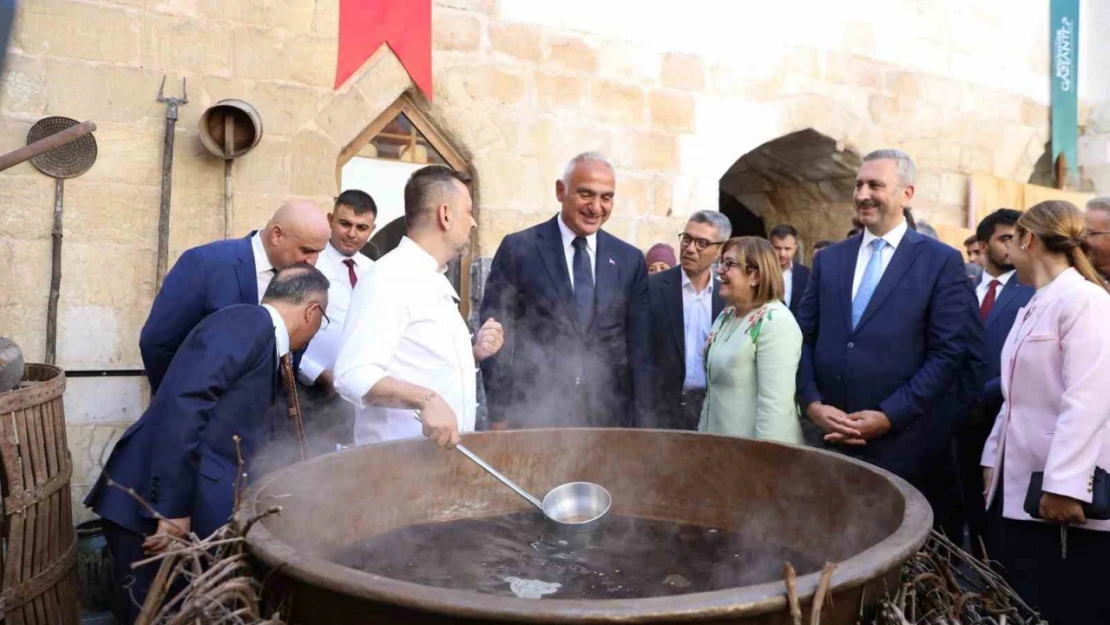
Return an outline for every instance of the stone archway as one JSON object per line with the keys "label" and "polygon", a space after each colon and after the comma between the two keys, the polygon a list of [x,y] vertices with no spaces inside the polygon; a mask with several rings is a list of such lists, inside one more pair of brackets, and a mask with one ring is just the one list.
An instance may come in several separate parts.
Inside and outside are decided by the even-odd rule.
{"label": "stone archway", "polygon": [[852,226],[854,182],[860,163],[860,156],[854,150],[840,147],[834,139],[810,128],[781,136],[763,144],[739,158],[720,179],[720,210],[730,218],[737,234],[766,236],[766,231],[780,223],[790,223],[799,230],[803,255],[808,258],[815,242],[824,239],[841,240]]}

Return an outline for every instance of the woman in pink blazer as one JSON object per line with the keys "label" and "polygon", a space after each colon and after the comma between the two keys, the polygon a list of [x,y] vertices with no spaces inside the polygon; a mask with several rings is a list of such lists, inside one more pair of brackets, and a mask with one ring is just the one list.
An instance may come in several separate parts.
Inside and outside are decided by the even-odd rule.
{"label": "woman in pink blazer", "polygon": [[[1028,305],[1020,311],[1002,352],[1001,384],[1005,401],[982,456],[988,513],[988,555],[1002,565],[1003,573],[1017,592],[1053,625],[1110,623],[1110,596],[1106,581],[1110,572],[1110,521],[1087,521],[1081,503],[1091,501],[1090,481],[1096,466],[1110,471],[1110,296],[1083,252],[1086,247],[1083,216],[1071,203],[1050,200],[1031,207],[1017,222],[1009,254],[1022,282],[1038,289]],[[1038,521],[1022,509],[1032,473],[1045,472]]]}

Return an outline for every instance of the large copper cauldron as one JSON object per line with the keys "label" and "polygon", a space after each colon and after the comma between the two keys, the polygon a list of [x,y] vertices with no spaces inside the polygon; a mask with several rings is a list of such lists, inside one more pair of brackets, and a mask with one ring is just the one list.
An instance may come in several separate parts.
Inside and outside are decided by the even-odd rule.
{"label": "large copper cauldron", "polygon": [[[583,480],[602,484],[613,493],[613,514],[686,522],[761,535],[818,559],[839,563],[832,581],[833,602],[824,607],[823,623],[854,623],[862,607],[865,612],[889,589],[897,588],[900,565],[926,541],[933,515],[921,494],[891,474],[828,452],[730,437],[671,431],[572,429],[480,433],[464,436],[466,445],[532,492],[543,492],[566,481]],[[344,567],[318,557],[372,536],[412,524],[498,515],[526,509],[526,504],[465,458],[419,439],[348,450],[293,465],[263,479],[250,492],[242,514],[278,504],[284,511],[257,524],[248,536],[251,553],[271,572],[265,586],[271,597],[282,597],[293,624],[395,623],[789,623],[785,586],[781,579],[746,587],[668,597],[606,600],[524,599],[421,586]],[[819,571],[798,577],[798,592],[806,611],[819,581]]]}

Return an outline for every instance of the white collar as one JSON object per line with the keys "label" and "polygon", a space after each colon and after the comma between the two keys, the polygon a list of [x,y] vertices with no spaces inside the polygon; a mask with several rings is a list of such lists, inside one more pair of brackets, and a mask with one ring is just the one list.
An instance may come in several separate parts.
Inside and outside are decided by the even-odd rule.
{"label": "white collar", "polygon": [[793,262],[791,262],[789,266],[783,270],[784,277],[787,274],[791,273],[793,269]]}
{"label": "white collar", "polygon": [[997,279],[1002,287],[1007,286],[1011,278],[1015,273],[1017,269],[1013,269],[1001,274],[997,277],[993,277],[985,271],[983,272],[980,283],[980,286],[989,289],[990,282]]}
{"label": "white collar", "polygon": [[277,352],[279,358],[285,356],[290,350],[290,338],[287,327],[283,319],[276,309],[268,304],[261,304],[265,308],[270,315],[273,322],[276,342]]}
{"label": "white collar", "polygon": [[878,237],[865,228],[863,234],[863,238],[861,244],[861,248],[868,246],[876,239],[881,238],[894,249],[896,249],[906,233],[908,229],[908,225],[904,217],[899,224],[893,229],[881,237]]}
{"label": "white collar", "polygon": [[365,262],[369,262],[369,258],[357,251],[353,256],[346,256],[331,244],[330,239],[325,248],[324,253],[334,260],[337,265],[345,265],[345,261],[349,259],[354,261],[355,266],[359,268],[363,267]]}
{"label": "white collar", "polygon": [[446,277],[447,265],[440,266],[435,258],[413,240],[406,236],[401,239],[398,245],[392,253],[400,252],[403,257],[407,257],[409,267],[423,273],[433,273],[438,279],[437,284],[441,285],[445,294],[456,300],[460,299],[454,287]]}
{"label": "white collar", "polygon": [[681,278],[681,285],[684,290],[688,290],[694,293],[695,295],[700,296],[710,291],[714,284],[712,273],[706,287],[701,292],[697,292],[691,280],[684,269],[680,270]]}
{"label": "white collar", "polygon": [[261,240],[261,235],[264,230],[258,230],[251,238],[252,250],[257,274],[273,271],[274,267],[270,261]]}
{"label": "white collar", "polygon": [[[562,214],[560,213],[557,220],[561,234],[562,242],[564,248],[569,248],[576,237],[580,236],[570,229],[564,222]],[[596,242],[597,234],[595,233],[584,237],[587,242],[587,246],[590,251],[596,251]]]}
{"label": "white collar", "polygon": [[446,267],[441,267],[436,259],[430,255],[427,251],[414,241],[405,235],[400,241],[396,249],[402,251],[402,253],[412,258],[412,262],[417,263],[418,268],[425,271],[433,271],[439,273],[445,273]]}

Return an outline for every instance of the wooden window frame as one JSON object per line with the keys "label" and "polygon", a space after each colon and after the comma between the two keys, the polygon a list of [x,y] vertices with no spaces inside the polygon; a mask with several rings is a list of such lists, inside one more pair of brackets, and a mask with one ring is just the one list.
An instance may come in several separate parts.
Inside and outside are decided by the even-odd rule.
{"label": "wooden window frame", "polygon": [[[342,191],[342,168],[362,151],[398,115],[403,113],[428,142],[440,155],[452,169],[472,175],[470,168],[459,153],[436,127],[421,111],[408,93],[404,93],[391,105],[383,111],[339,153],[335,170],[336,188]],[[459,293],[460,301],[460,311],[466,320],[470,316],[470,269],[476,242],[472,233],[472,243],[466,255],[460,259]],[[471,186],[472,195],[474,191],[472,181]]]}

